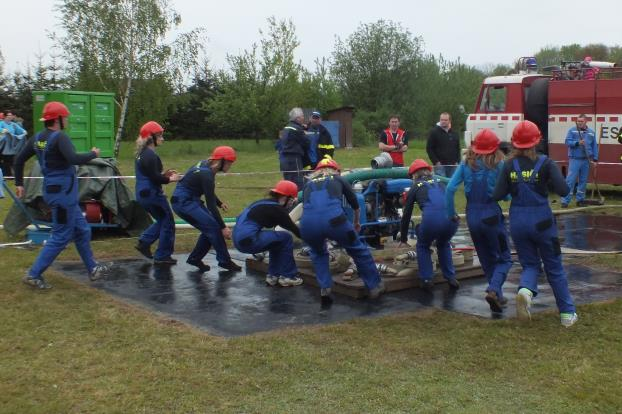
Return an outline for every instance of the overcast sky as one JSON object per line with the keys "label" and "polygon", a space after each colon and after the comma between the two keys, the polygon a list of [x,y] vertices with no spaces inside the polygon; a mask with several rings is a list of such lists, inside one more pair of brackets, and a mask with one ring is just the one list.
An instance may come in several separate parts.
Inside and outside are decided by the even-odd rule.
{"label": "overcast sky", "polygon": [[[295,25],[300,44],[296,54],[305,66],[312,70],[315,57],[330,56],[337,36],[345,40],[361,24],[384,19],[398,21],[415,35],[423,37],[426,52],[452,59],[460,58],[464,63],[477,66],[500,63],[511,64],[517,57],[529,55],[548,45],[603,43],[610,46],[622,43],[622,0],[601,0],[594,2],[581,2],[552,0],[498,1],[479,0],[465,1],[372,1],[368,0],[348,1],[315,0],[310,2],[278,0],[249,1],[231,0],[221,1],[171,0],[172,7],[182,15],[182,31],[204,26],[208,39],[206,50],[213,67],[226,67],[225,54],[236,54],[250,47],[258,38],[258,29],[266,27],[266,19],[271,16],[281,19],[291,19]],[[26,68],[27,63],[35,63],[37,53],[44,52],[51,45],[45,31],[62,31],[61,19],[53,9],[58,0],[19,0],[12,9],[2,7],[1,15],[11,9],[10,16],[3,16],[0,26],[0,49],[4,57],[7,71]]]}

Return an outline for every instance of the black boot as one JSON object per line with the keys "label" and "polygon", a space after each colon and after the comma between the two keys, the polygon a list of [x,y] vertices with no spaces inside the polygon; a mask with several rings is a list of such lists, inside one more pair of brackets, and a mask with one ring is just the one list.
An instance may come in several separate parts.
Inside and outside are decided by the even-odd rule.
{"label": "black boot", "polygon": [[206,272],[210,270],[210,266],[204,263],[203,261],[199,260],[192,260],[188,259],[187,262],[189,264],[193,266],[197,267],[200,272]]}

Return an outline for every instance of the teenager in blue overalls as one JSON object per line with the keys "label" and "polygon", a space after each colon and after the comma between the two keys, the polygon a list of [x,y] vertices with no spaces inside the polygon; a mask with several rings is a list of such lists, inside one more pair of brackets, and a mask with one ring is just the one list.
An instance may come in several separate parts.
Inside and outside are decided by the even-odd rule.
{"label": "teenager in blue overalls", "polygon": [[[328,156],[317,164],[315,172],[309,179],[303,190],[303,211],[300,223],[300,229],[303,241],[309,246],[313,266],[321,292],[322,302],[331,302],[331,290],[333,282],[329,267],[329,255],[326,245],[326,239],[335,240],[353,259],[364,283],[368,290],[370,298],[377,298],[385,289],[368,246],[362,242],[357,233],[360,229],[360,207],[350,184],[339,175],[340,168],[338,164]],[[349,222],[342,205],[344,196],[354,213],[353,222]]]}
{"label": "teenager in blue overalls", "polygon": [[[225,239],[231,239],[231,231],[225,224],[218,210],[218,206],[225,211],[229,208],[226,203],[221,202],[215,194],[215,175],[219,172],[227,173],[236,159],[235,150],[228,146],[220,146],[215,148],[208,160],[201,161],[188,169],[183,178],[177,185],[171,198],[171,204],[176,214],[201,232],[194,249],[188,257],[187,263],[198,268],[203,273],[211,268],[202,261],[212,245],[216,252],[216,258],[220,267],[232,271],[238,271],[243,269],[232,261],[226,245]],[[205,202],[200,199],[204,196]]]}
{"label": "teenager in blue overalls", "polygon": [[568,148],[568,156],[569,160],[568,173],[565,181],[571,190],[569,194],[561,199],[561,207],[566,208],[572,199],[572,191],[578,179],[576,195],[577,207],[585,206],[585,194],[591,164],[595,167],[598,160],[599,150],[595,132],[586,125],[586,115],[582,114],[577,117],[576,126],[570,128],[565,139],[565,143]]}
{"label": "teenager in blue overalls", "polygon": [[270,198],[257,201],[248,206],[238,217],[233,232],[233,244],[242,253],[254,254],[269,251],[269,262],[268,273],[266,277],[266,283],[274,287],[277,283],[281,286],[296,286],[302,284],[303,280],[298,275],[298,270],[293,255],[293,239],[290,233],[284,231],[266,230],[279,226],[291,232],[300,238],[300,231],[288,214],[288,209],[298,197],[297,185],[293,182],[282,179],[270,192]]}
{"label": "teenager in blue overalls", "polygon": [[[135,161],[136,181],[136,201],[151,215],[155,222],[141,234],[135,247],[139,252],[149,259],[153,259],[155,264],[172,265],[178,262],[172,257],[175,239],[175,226],[173,213],[166,197],[162,189],[162,185],[181,180],[181,176],[174,170],[168,170],[164,172],[160,157],[155,153],[155,148],[163,143],[163,129],[157,122],[149,121],[142,126],[136,144],[136,157]],[[157,240],[159,241],[155,254],[151,253],[151,245]]]}
{"label": "teenager in blue overalls", "polygon": [[569,193],[569,188],[555,163],[545,156],[536,154],[535,147],[540,141],[541,134],[537,126],[529,121],[522,121],[513,129],[512,138],[513,152],[506,163],[497,183],[493,196],[493,200],[500,200],[510,194],[512,198],[510,210],[510,230],[522,269],[517,297],[517,316],[522,319],[530,319],[530,310],[532,299],[538,292],[537,281],[543,264],[547,279],[553,291],[560,314],[562,326],[570,327],[578,320],[574,303],[569,291],[566,275],[562,262],[562,257],[555,218],[549,205],[548,194],[549,188],[562,197]]}
{"label": "teenager in blue overalls", "polygon": [[409,191],[403,212],[401,224],[401,241],[400,246],[407,246],[408,232],[415,201],[422,211],[422,219],[415,229],[417,239],[416,248],[419,275],[421,282],[421,287],[430,292],[433,287],[433,266],[430,247],[434,241],[436,245],[439,262],[443,274],[451,289],[459,289],[459,284],[455,276],[455,271],[452,260],[452,250],[450,241],[456,232],[458,225],[457,221],[448,218],[445,203],[445,186],[432,176],[432,167],[422,159],[416,159],[409,168],[408,174],[413,180],[413,184]]}
{"label": "teenager in blue overalls", "polygon": [[51,234],[23,281],[34,288],[47,289],[51,288],[42,275],[72,239],[83,262],[87,268],[90,280],[96,280],[102,277],[108,269],[106,265],[98,264],[94,259],[90,245],[91,231],[83,215],[79,205],[77,176],[74,165],[85,164],[99,155],[99,149],[94,147],[87,153],[77,153],[70,139],[63,131],[68,125],[69,112],[66,106],[59,102],[47,102],[44,107],[41,119],[44,123],[45,129],[30,139],[15,160],[15,172],[16,194],[20,199],[24,196],[23,177],[24,163],[35,154],[37,156],[43,176],[42,192],[44,201],[52,209],[52,225]]}
{"label": "teenager in blue overalls", "polygon": [[454,195],[460,184],[464,182],[464,192],[467,200],[466,211],[466,219],[469,230],[478,258],[488,282],[486,300],[493,312],[501,312],[503,307],[508,301],[503,295],[502,287],[512,263],[504,217],[498,203],[491,198],[495,185],[504,165],[503,161],[504,155],[499,149],[500,140],[492,130],[484,129],[477,134],[463,161],[459,165],[452,177],[446,189],[446,206],[449,219],[458,220],[454,204]]}

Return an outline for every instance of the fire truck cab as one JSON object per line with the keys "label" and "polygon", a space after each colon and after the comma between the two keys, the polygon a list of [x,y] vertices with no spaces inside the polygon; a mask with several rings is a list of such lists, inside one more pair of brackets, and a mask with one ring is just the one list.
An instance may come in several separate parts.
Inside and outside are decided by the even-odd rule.
{"label": "fire truck cab", "polygon": [[616,141],[622,130],[622,70],[607,62],[565,62],[557,67],[548,68],[549,74],[538,73],[533,67],[526,66],[526,62],[535,62],[534,58],[520,58],[519,63],[519,73],[514,75],[489,77],[485,79],[481,87],[475,111],[467,116],[465,136],[465,143],[468,147],[476,133],[485,128],[489,128],[496,132],[506,149],[510,147],[512,131],[519,121],[529,120],[537,124],[544,135],[538,150],[548,155],[556,161],[565,175],[567,171],[568,159],[565,138],[569,128],[574,125],[578,115],[586,114],[588,126],[596,132],[599,146],[598,183],[622,184],[622,146]]}

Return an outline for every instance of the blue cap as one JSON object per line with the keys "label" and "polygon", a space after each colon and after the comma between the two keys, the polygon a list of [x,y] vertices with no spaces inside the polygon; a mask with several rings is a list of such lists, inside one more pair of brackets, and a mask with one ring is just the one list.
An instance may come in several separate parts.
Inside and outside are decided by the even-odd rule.
{"label": "blue cap", "polygon": [[535,58],[531,57],[526,60],[526,65],[529,66],[537,66],[537,62]]}
{"label": "blue cap", "polygon": [[311,115],[313,119],[314,118],[321,118],[321,115],[319,111],[313,111]]}

